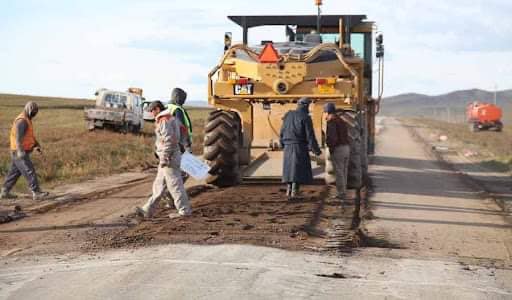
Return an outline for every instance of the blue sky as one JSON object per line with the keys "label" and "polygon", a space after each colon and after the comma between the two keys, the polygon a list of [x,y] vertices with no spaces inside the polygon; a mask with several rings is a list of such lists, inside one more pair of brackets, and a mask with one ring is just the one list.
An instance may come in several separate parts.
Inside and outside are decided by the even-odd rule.
{"label": "blue sky", "polygon": [[[129,86],[141,86],[150,99],[167,99],[172,88],[178,86],[185,88],[193,100],[206,100],[206,75],[218,60],[222,52],[224,31],[232,31],[235,40],[241,40],[241,30],[227,19],[226,15],[247,14],[315,14],[314,0],[262,0],[249,2],[226,0],[207,1],[203,0],[187,1],[153,0],[139,1],[55,0],[49,1],[0,0],[0,92],[67,97],[91,97],[96,89],[102,87],[125,90]],[[323,12],[327,14],[366,14],[370,20],[376,21],[379,29],[385,33],[386,61],[385,96],[408,92],[438,94],[460,89],[472,88],[493,89],[495,84],[500,89],[512,89],[512,2],[501,0],[474,1],[356,0],[324,0]],[[253,42],[263,39],[283,40],[282,32],[254,29],[249,32]]]}

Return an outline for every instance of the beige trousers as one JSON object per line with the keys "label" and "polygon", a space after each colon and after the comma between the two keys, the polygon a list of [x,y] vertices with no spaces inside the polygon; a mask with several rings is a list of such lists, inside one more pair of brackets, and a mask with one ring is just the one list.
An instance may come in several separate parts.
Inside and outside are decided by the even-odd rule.
{"label": "beige trousers", "polygon": [[174,205],[180,215],[188,215],[192,212],[188,196],[185,190],[180,168],[164,167],[159,166],[157,175],[154,181],[152,191],[152,195],[143,207],[143,210],[147,213],[150,218],[153,215],[157,205],[164,193],[166,186],[174,201]]}
{"label": "beige trousers", "polygon": [[334,168],[336,178],[336,182],[337,196],[343,198],[345,195],[347,187],[347,182],[348,172],[350,153],[350,145],[340,145],[330,151],[330,158]]}

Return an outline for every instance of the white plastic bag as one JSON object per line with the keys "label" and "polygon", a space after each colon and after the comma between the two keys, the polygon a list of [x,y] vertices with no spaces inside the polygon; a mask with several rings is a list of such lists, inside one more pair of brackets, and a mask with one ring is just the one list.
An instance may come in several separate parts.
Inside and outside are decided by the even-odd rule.
{"label": "white plastic bag", "polygon": [[208,175],[210,168],[208,165],[192,154],[188,152],[182,153],[181,163],[180,168],[195,179],[198,180],[205,180]]}

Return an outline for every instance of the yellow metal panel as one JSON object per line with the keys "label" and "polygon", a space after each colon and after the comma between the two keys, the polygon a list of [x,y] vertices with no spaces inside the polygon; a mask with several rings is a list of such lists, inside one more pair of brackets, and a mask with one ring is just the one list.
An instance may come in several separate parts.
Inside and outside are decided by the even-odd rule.
{"label": "yellow metal panel", "polygon": [[316,138],[319,145],[323,145],[324,142],[322,137],[323,137],[322,131],[323,125],[323,107],[324,103],[321,103],[317,102],[310,105],[310,108],[313,126],[315,133]]}
{"label": "yellow metal panel", "polygon": [[259,81],[261,78],[259,70],[259,64],[257,62],[244,60],[240,59],[236,59],[235,68],[236,72],[240,77],[244,77]]}
{"label": "yellow metal panel", "polygon": [[354,94],[353,90],[353,82],[350,80],[338,80],[334,86],[334,92],[329,91],[329,93],[323,94],[319,93],[315,81],[311,80],[309,81],[305,81],[290,88],[287,94],[280,95],[273,91],[272,87],[266,85],[266,84],[259,82],[254,83],[254,95],[243,95],[235,96],[233,86],[234,82],[232,83],[228,81],[218,81],[214,83],[215,96],[222,98],[245,99],[288,99],[292,101],[305,96],[312,98],[341,97],[345,98]]}
{"label": "yellow metal panel", "polygon": [[[270,110],[266,110],[263,108],[263,104],[253,104],[254,126],[253,132],[254,136],[252,144],[253,147],[268,147],[272,144],[278,143],[280,131],[282,127],[284,114],[285,115],[288,111],[297,109],[297,104],[293,103],[285,104],[286,105],[274,104],[270,105]],[[316,137],[319,144],[322,144],[322,136],[323,108],[324,102],[320,103],[314,103],[310,105],[310,112]]]}
{"label": "yellow metal panel", "polygon": [[297,63],[292,63],[281,64],[283,65],[269,63],[259,64],[259,74],[261,74],[261,79],[266,85],[272,86],[276,80],[280,79],[287,81],[291,86],[303,81],[306,74],[306,64],[301,62]]}
{"label": "yellow metal panel", "polygon": [[257,103],[253,104],[254,120],[254,137],[252,145],[258,147],[268,147],[272,144],[279,143],[279,136],[284,116],[287,112],[296,108],[296,104],[291,103],[283,105],[277,104],[273,104],[270,106],[270,110],[265,110],[262,103]]}
{"label": "yellow metal panel", "polygon": [[318,93],[323,94],[334,94],[336,93],[336,89],[335,89],[334,85],[330,84],[320,84],[322,85],[318,85],[317,88]]}
{"label": "yellow metal panel", "polygon": [[336,84],[337,80],[337,78],[335,77],[329,77],[331,78],[327,78],[327,84],[333,85]]}

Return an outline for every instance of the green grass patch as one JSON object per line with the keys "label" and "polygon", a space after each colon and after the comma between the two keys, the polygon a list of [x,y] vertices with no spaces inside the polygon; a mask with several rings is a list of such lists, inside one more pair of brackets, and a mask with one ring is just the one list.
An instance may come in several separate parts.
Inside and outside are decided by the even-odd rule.
{"label": "green grass patch", "polygon": [[[64,183],[79,182],[86,179],[134,170],[141,169],[155,163],[153,154],[154,144],[153,123],[146,122],[142,135],[123,134],[106,130],[88,131],[84,118],[84,108],[95,105],[93,101],[81,99],[69,99],[10,95],[0,94],[0,177],[3,181],[11,162],[9,146],[9,133],[14,119],[23,109],[26,102],[35,100],[40,106],[40,110],[34,121],[34,129],[36,136],[43,148],[44,154],[33,153],[32,158],[40,181],[44,187],[51,187]],[[202,153],[203,129],[206,117],[211,109],[205,108],[191,108],[189,111],[194,128],[193,149],[196,154]],[[16,190],[27,190],[25,180],[20,180],[16,186]]]}
{"label": "green grass patch", "polygon": [[408,119],[407,123],[419,124],[423,125],[434,130],[440,134],[445,135],[451,140],[457,141],[469,147],[477,149],[483,158],[481,164],[490,169],[502,172],[509,171],[512,167],[512,131],[506,126],[502,132],[488,131],[471,132],[468,124],[458,123],[452,123],[423,118]]}

